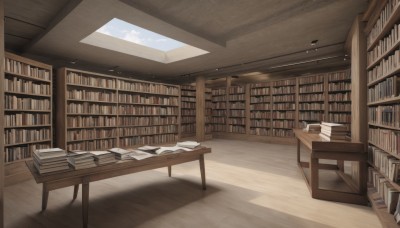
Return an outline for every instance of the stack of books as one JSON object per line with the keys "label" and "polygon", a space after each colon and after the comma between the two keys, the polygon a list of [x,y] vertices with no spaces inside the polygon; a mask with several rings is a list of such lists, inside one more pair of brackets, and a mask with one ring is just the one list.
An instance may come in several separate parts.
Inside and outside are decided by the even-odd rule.
{"label": "stack of books", "polygon": [[332,123],[322,122],[321,125],[321,132],[319,135],[324,139],[328,141],[335,140],[345,140],[348,132],[347,133],[347,128],[346,126],[342,124]]}
{"label": "stack of books", "polygon": [[132,156],[131,158],[130,154],[132,151],[127,150],[120,148],[111,148],[113,149],[109,149],[108,151],[113,153],[115,154],[115,158],[119,160],[123,160],[132,159]]}
{"label": "stack of books", "polygon": [[33,159],[34,165],[40,174],[41,174],[58,171],[68,170],[69,168],[67,157],[67,153],[63,150],[59,148],[51,148],[49,149],[43,149],[35,150],[33,154]]}
{"label": "stack of books", "polygon": [[306,132],[311,133],[320,133],[321,131],[321,124],[307,124],[306,128],[305,129]]}
{"label": "stack of books", "polygon": [[114,163],[118,160],[115,159],[115,154],[108,151],[92,151],[90,152],[94,157],[95,162],[98,166],[103,165]]}
{"label": "stack of books", "polygon": [[71,166],[76,170],[88,168],[96,167],[96,163],[94,162],[94,158],[92,154],[87,152],[88,151],[70,151],[70,152],[68,155],[68,161]]}

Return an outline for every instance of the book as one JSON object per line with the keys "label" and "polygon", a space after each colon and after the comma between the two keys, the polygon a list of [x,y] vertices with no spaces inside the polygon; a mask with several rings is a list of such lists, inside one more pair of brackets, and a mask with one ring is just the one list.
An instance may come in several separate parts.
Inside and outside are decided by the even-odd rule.
{"label": "book", "polygon": [[154,154],[149,153],[139,150],[132,150],[129,154],[130,157],[136,160],[141,160],[155,156]]}
{"label": "book", "polygon": [[192,149],[200,145],[201,144],[195,141],[185,141],[183,142],[178,142],[176,145],[176,146],[181,147],[189,148]]}
{"label": "book", "polygon": [[175,146],[171,147],[159,147],[161,148],[155,151],[158,155],[166,153],[173,152],[180,150],[188,151],[192,151],[192,149],[186,148],[184,147]]}
{"label": "book", "polygon": [[145,151],[152,153],[156,153],[154,152],[160,148],[160,147],[146,145],[138,148],[137,148],[138,150]]}
{"label": "book", "polygon": [[68,155],[68,161],[71,166],[76,170],[88,168],[96,167],[96,163],[94,162],[94,158],[92,154],[86,151],[73,151],[75,152],[70,152]]}
{"label": "book", "polygon": [[90,152],[93,156],[96,164],[98,165],[102,165],[114,163],[118,160],[115,159],[115,154],[111,152],[107,151],[90,151]]}

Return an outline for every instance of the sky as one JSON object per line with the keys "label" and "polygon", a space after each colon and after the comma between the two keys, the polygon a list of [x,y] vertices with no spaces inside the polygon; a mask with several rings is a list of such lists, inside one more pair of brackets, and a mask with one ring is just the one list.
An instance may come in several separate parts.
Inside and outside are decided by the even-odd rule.
{"label": "sky", "polygon": [[126,22],[116,18],[114,18],[106,24],[97,30],[97,32],[117,38],[135,43],[166,52],[186,45],[183,43],[164,36],[142,28],[132,24]]}

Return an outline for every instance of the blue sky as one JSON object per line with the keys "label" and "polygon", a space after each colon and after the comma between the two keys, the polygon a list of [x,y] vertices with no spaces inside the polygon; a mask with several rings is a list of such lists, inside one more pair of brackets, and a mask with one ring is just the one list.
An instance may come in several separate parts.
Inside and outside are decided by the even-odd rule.
{"label": "blue sky", "polygon": [[142,28],[132,24],[126,22],[116,18],[114,18],[106,24],[97,30],[97,32],[135,43],[166,52],[186,45],[183,43],[164,36]]}

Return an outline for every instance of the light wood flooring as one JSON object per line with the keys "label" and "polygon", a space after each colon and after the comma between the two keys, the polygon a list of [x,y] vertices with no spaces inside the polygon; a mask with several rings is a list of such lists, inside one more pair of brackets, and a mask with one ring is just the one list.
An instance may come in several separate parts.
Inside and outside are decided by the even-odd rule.
{"label": "light wood flooring", "polygon": [[[172,178],[167,177],[167,168],[128,175],[90,184],[89,226],[94,228],[157,227],[167,228],[188,227],[192,228],[199,227],[245,228],[250,227],[326,227],[372,228],[381,227],[378,219],[370,207],[316,200],[311,198],[305,183],[296,165],[295,146],[219,139],[215,139],[202,144],[212,148],[212,154],[206,155],[206,173],[208,190],[202,192],[198,161],[172,167]],[[31,180],[5,188],[5,224],[7,228],[65,227],[72,228],[81,227],[81,207],[80,192],[77,200],[72,202],[73,187],[50,192],[48,207],[44,213],[40,213],[41,203],[41,186]]]}

